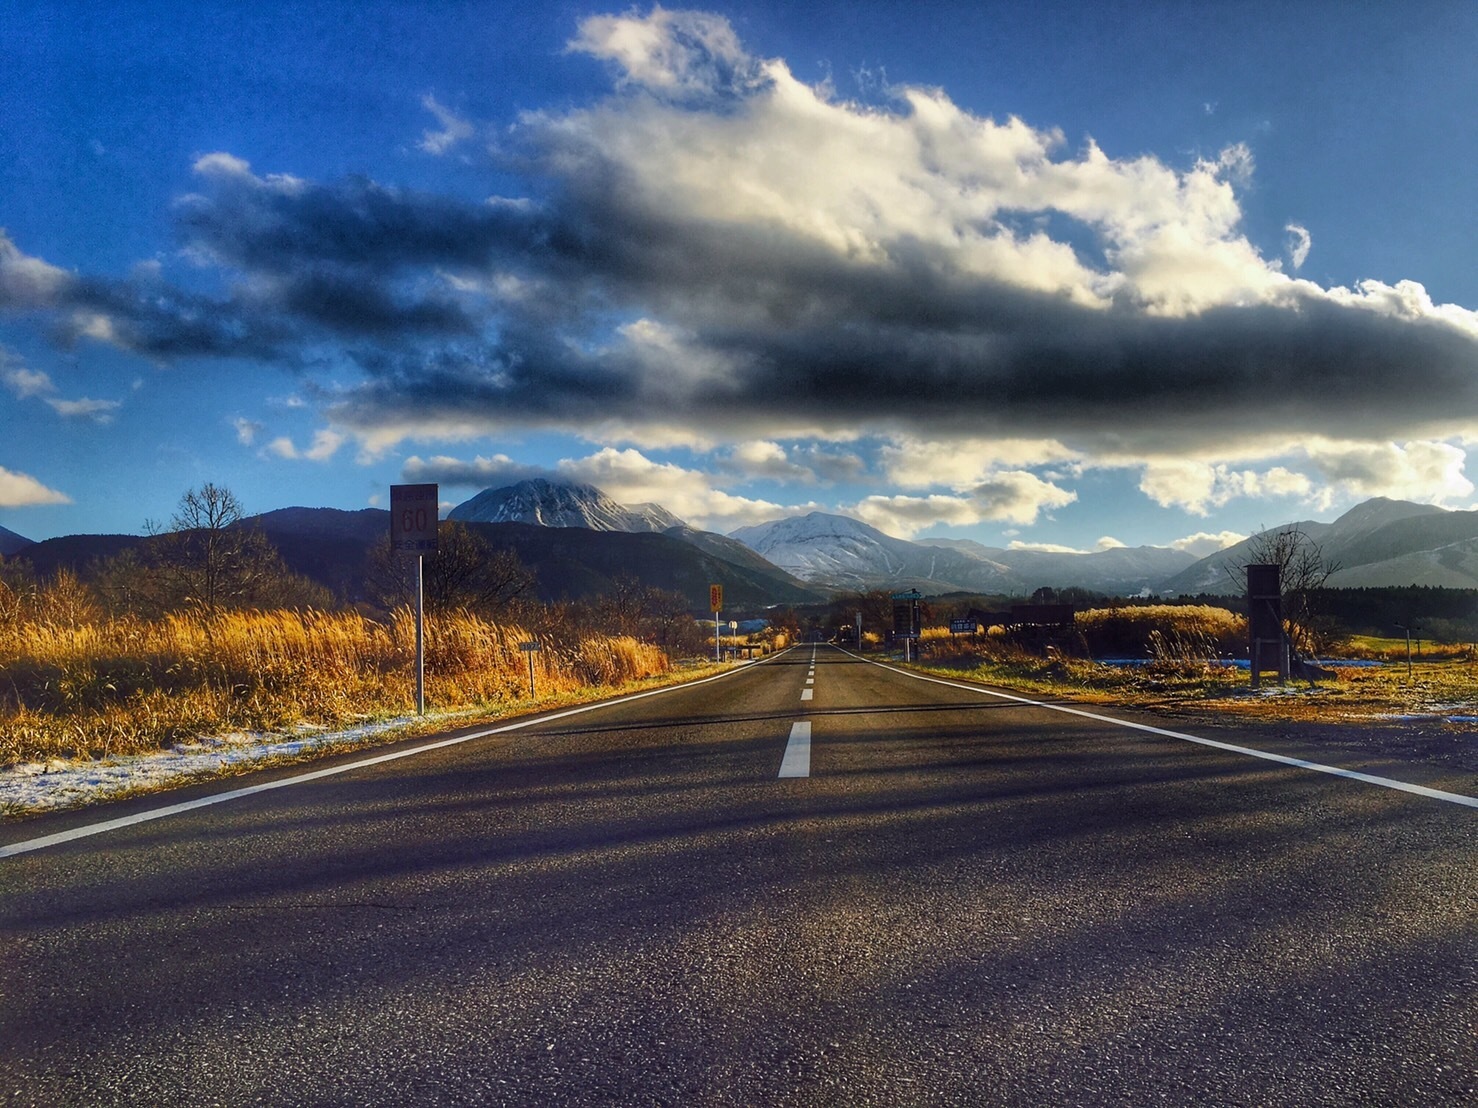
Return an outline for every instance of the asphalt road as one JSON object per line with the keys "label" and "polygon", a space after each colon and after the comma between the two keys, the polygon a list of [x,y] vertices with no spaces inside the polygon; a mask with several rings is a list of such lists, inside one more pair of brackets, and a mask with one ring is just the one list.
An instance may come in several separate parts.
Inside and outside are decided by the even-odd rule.
{"label": "asphalt road", "polygon": [[[1478,1103],[1478,810],[911,678],[825,647],[801,647],[722,678],[0,859],[0,1103],[45,1105],[618,1104],[1431,1105]],[[7,844],[175,802],[174,795],[4,826]]]}

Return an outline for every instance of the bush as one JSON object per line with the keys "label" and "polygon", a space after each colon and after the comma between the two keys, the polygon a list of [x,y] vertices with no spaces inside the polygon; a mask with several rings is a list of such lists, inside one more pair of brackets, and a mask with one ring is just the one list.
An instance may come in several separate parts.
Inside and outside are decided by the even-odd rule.
{"label": "bush", "polygon": [[1076,626],[1093,657],[1125,656],[1177,660],[1216,658],[1246,651],[1247,626],[1245,617],[1221,608],[1204,605],[1148,605],[1099,609],[1077,613]]}

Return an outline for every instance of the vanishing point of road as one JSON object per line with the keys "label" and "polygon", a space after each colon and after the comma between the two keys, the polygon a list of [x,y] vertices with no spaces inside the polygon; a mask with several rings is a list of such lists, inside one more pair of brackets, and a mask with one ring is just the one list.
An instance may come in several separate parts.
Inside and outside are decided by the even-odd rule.
{"label": "vanishing point of road", "polygon": [[[701,683],[400,747],[4,826],[0,851],[0,1103],[20,1105],[1453,1105],[1478,1103],[1478,809],[1450,779],[1410,791],[903,672],[830,647],[805,645]],[[1203,736],[1315,761],[1250,731]]]}

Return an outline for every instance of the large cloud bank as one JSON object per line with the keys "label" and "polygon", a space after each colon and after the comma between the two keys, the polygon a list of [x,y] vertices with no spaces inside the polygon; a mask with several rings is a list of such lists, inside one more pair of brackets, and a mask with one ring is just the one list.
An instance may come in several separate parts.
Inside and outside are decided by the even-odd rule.
{"label": "large cloud bank", "polygon": [[[568,48],[610,67],[614,92],[583,109],[526,114],[500,136],[490,156],[526,183],[524,195],[475,202],[354,179],[321,183],[259,172],[229,152],[200,158],[197,190],[174,213],[183,252],[220,280],[212,297],[149,280],[106,282],[69,275],[0,238],[0,306],[49,314],[61,339],[100,338],[153,357],[244,356],[339,369],[321,400],[330,422],[374,454],[409,439],[450,441],[532,428],[573,431],[605,446],[726,445],[732,465],[790,465],[774,442],[878,436],[898,451],[882,463],[911,494],[874,498],[858,511],[905,528],[926,519],[1026,521],[1073,498],[1042,465],[1141,465],[1146,496],[1198,513],[1250,490],[1317,497],[1308,475],[1254,462],[1297,454],[1323,486],[1410,495],[1417,482],[1436,482],[1436,497],[1471,493],[1455,441],[1473,432],[1478,403],[1478,315],[1432,301],[1416,282],[1326,288],[1291,274],[1244,235],[1238,195],[1256,169],[1242,145],[1178,168],[1148,156],[1119,160],[1089,141],[1071,149],[1059,131],[971,114],[938,88],[902,88],[883,106],[854,102],[796,78],[783,61],[752,56],[721,16],[660,10],[585,19]],[[471,139],[472,126],[431,103],[441,127],[420,148],[434,156]],[[933,494],[906,461],[937,443],[951,443]],[[1317,246],[1301,223],[1288,226],[1293,271]]]}

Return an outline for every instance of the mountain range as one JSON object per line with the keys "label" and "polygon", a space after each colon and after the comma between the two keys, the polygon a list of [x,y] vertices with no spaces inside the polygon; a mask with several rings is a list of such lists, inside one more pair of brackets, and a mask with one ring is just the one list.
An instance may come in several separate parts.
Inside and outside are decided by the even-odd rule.
{"label": "mountain range", "polygon": [[1156,587],[1162,580],[1194,563],[1193,555],[1158,547],[1120,548],[1085,554],[992,548],[969,540],[927,539],[914,542],[898,539],[851,517],[816,512],[739,529],[730,534],[802,580],[837,589],[914,588],[927,593],[966,591],[1011,595],[1026,594],[1043,585],[1074,585],[1112,594],[1131,594]]}
{"label": "mountain range", "polygon": [[[1386,587],[1412,585],[1469,589],[1478,587],[1478,511],[1454,511],[1433,506],[1376,497],[1355,506],[1332,522],[1302,521],[1279,525],[1261,534],[1297,529],[1319,546],[1325,565],[1336,567],[1325,583],[1332,588]],[[1161,591],[1191,594],[1202,593],[1231,594],[1242,591],[1242,583],[1227,574],[1225,566],[1245,563],[1260,540],[1256,535],[1199,561],[1166,580]]]}
{"label": "mountain range", "polygon": [[[1237,593],[1242,582],[1226,569],[1251,559],[1257,536],[1199,560],[1174,549],[1148,546],[1081,553],[999,548],[959,539],[900,540],[851,517],[816,512],[740,528],[727,536],[691,527],[658,504],[623,505],[593,486],[537,479],[483,491],[449,511],[448,518],[465,522],[498,546],[511,547],[539,576],[537,591],[544,599],[579,598],[607,592],[620,575],[682,592],[694,609],[707,609],[707,585],[721,582],[735,606],[813,603],[836,591],[916,588],[928,594],[959,592],[1025,596],[1041,586],[1082,588],[1111,595]],[[1330,587],[1435,586],[1478,589],[1478,511],[1458,511],[1377,497],[1356,506],[1332,522],[1300,521],[1269,530],[1298,529],[1319,545],[1326,563],[1336,566]],[[266,512],[247,521],[263,530],[293,570],[318,581],[346,600],[361,599],[366,555],[389,532],[387,511],[292,507]],[[83,572],[92,560],[152,541],[142,536],[68,536],[35,543],[0,527],[0,557],[21,556],[45,574],[64,564]]]}

